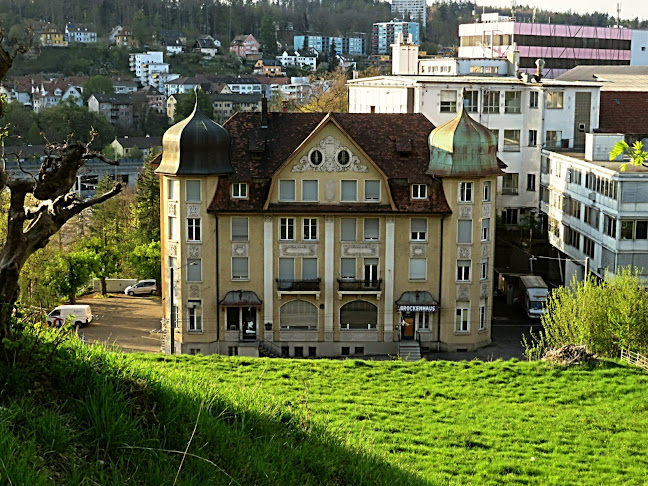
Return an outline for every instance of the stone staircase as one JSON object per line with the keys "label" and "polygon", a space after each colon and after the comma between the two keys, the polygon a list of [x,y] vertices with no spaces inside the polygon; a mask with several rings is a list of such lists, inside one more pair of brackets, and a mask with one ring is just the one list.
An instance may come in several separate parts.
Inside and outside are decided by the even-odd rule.
{"label": "stone staircase", "polygon": [[420,344],[416,341],[401,341],[399,344],[399,356],[402,360],[407,361],[416,361],[421,360]]}

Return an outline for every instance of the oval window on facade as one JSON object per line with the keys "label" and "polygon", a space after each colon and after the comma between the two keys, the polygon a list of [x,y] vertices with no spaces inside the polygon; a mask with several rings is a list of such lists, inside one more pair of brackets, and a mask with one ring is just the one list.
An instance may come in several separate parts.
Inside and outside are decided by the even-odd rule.
{"label": "oval window on facade", "polygon": [[323,156],[321,151],[319,150],[315,150],[311,152],[310,156],[310,160],[313,165],[318,166],[322,163],[323,159]]}
{"label": "oval window on facade", "polygon": [[337,158],[340,165],[344,166],[348,165],[350,160],[350,156],[349,152],[345,150],[341,150],[338,154]]}

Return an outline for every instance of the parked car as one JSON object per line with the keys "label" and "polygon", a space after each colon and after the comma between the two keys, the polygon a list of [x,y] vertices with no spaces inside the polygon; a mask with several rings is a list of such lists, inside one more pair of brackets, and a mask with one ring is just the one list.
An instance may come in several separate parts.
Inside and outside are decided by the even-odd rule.
{"label": "parked car", "polygon": [[72,321],[75,327],[82,327],[90,323],[93,317],[90,305],[63,305],[57,307],[47,314],[47,320],[48,324],[58,327],[64,324],[66,320],[69,316],[72,316]]}
{"label": "parked car", "polygon": [[157,295],[157,282],[153,279],[148,280],[142,280],[131,286],[125,287],[124,293],[131,296],[143,294]]}

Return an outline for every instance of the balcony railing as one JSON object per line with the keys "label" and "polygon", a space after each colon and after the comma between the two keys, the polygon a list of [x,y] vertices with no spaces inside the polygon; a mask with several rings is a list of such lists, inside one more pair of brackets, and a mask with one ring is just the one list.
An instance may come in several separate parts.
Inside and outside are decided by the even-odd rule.
{"label": "balcony railing", "polygon": [[312,292],[316,292],[320,291],[320,284],[321,278],[315,279],[276,279],[277,285],[277,290],[283,292],[305,292],[307,291]]}
{"label": "balcony railing", "polygon": [[342,279],[337,279],[339,287],[338,289],[340,292],[349,291],[371,291],[380,292],[381,290],[382,279],[368,280]]}

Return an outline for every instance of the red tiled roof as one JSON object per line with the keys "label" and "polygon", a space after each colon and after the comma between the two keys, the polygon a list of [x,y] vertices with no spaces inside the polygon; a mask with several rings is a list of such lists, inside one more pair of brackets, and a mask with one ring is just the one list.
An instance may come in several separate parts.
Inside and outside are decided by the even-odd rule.
{"label": "red tiled roof", "polygon": [[600,96],[600,106],[599,131],[607,133],[642,134],[648,134],[648,92],[634,91],[601,91]]}
{"label": "red tiled roof", "polygon": [[[397,211],[438,213],[447,214],[450,210],[445,198],[440,180],[425,174],[429,159],[428,136],[434,127],[422,114],[361,114],[335,113],[330,116],[355,142],[386,175]],[[266,200],[273,175],[328,114],[325,113],[268,113],[268,128],[261,128],[261,113],[237,113],[224,124],[232,139],[231,163],[235,171],[230,177],[220,179],[218,188],[209,209],[213,211],[261,211]],[[360,204],[338,205],[304,204],[272,204],[268,210],[276,211],[377,212],[394,212],[389,205],[368,205]],[[249,200],[232,200],[229,195],[229,185],[230,181],[244,181],[249,183]],[[410,201],[409,184],[413,182],[426,183],[431,188],[428,200]],[[262,152],[249,147],[266,147]]]}

